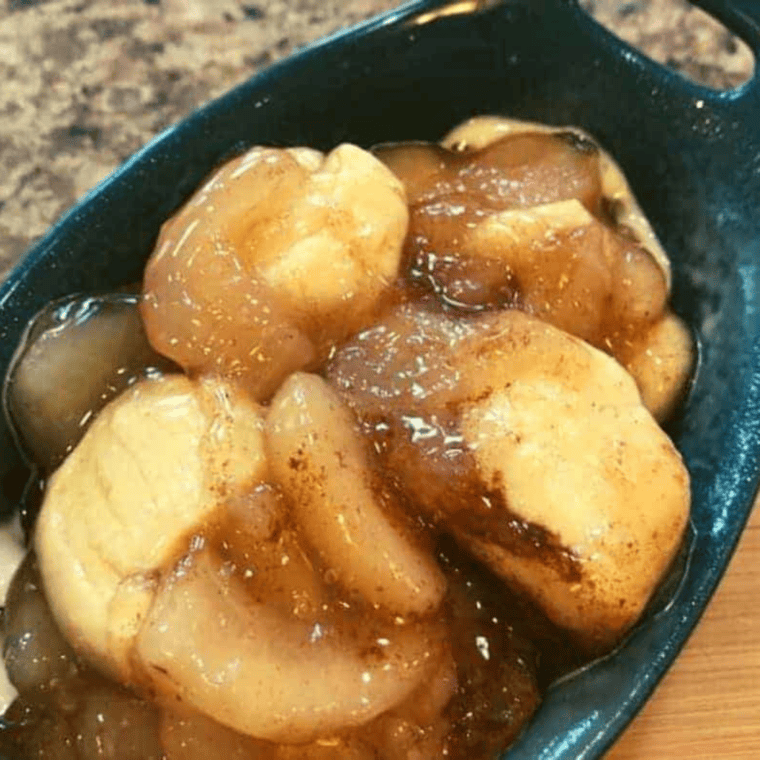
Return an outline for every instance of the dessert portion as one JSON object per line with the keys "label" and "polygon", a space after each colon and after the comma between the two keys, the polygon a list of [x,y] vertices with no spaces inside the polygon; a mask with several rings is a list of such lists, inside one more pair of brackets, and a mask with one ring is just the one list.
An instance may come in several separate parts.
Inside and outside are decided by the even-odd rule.
{"label": "dessert portion", "polygon": [[411,278],[459,312],[513,307],[531,313],[613,355],[634,376],[648,408],[661,422],[675,411],[693,363],[692,339],[682,321],[666,308],[671,276],[669,261],[615,162],[583,131],[480,116],[453,130],[439,145],[414,143],[379,146],[374,152],[404,181],[410,208],[410,223],[403,254]]}
{"label": "dessert portion", "polygon": [[410,143],[364,149],[343,144],[326,155],[308,148],[254,148],[220,168],[163,227],[146,269],[142,296],[75,297],[52,306],[30,327],[5,383],[6,408],[21,446],[45,480],[39,516],[28,506],[32,549],[11,584],[5,616],[5,661],[19,696],[6,713],[0,755],[84,760],[106,745],[112,758],[314,758],[405,760],[488,757],[517,737],[552,680],[618,644],[636,623],[678,551],[689,515],[689,477],[679,454],[660,426],[683,398],[693,365],[692,334],[667,306],[671,267],[615,163],[585,133],[488,117],[461,125],[439,144]]}
{"label": "dessert portion", "polygon": [[521,589],[558,625],[571,632],[578,643],[594,651],[611,648],[639,616],[679,546],[689,510],[688,474],[674,446],[643,405],[633,379],[616,361],[589,344],[519,310],[501,310],[460,319],[407,304],[341,347],[327,371],[380,453],[381,460],[422,517],[450,533],[511,586]]}
{"label": "dessert portion", "polygon": [[611,155],[606,151],[585,131],[576,127],[556,127],[529,121],[487,115],[473,117],[452,129],[441,141],[442,146],[456,152],[467,152],[478,151],[508,136],[524,134],[565,135],[570,134],[572,139],[590,149],[594,148],[598,153],[598,164],[603,202],[611,222],[621,228],[630,230],[630,234],[649,252],[664,272],[668,288],[671,284],[671,268],[668,256],[635,198],[620,167]]}
{"label": "dessert portion", "polygon": [[309,148],[254,148],[221,168],[163,228],[145,272],[141,312],[151,345],[190,373],[218,373],[242,383],[255,399],[268,398],[291,371],[321,366],[331,346],[371,322],[379,299],[396,277],[408,216],[402,185],[386,167],[355,145],[340,145],[326,156]]}
{"label": "dessert portion", "polygon": [[371,454],[350,410],[344,407],[338,394],[319,376],[295,372],[283,385],[273,400],[267,415],[266,430],[267,449],[274,478],[291,506],[292,516],[323,565],[330,568],[342,585],[359,593],[370,605],[383,608],[398,616],[424,616],[440,607],[445,591],[445,581],[430,552],[417,546],[420,529],[404,511],[393,492],[373,470]]}

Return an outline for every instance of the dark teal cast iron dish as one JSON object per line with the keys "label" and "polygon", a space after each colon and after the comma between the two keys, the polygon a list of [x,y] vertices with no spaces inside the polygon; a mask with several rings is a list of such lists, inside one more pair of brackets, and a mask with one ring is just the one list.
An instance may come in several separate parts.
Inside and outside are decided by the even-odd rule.
{"label": "dark teal cast iron dish", "polygon": [[[29,253],[0,288],[0,377],[29,318],[46,302],[73,291],[105,291],[138,279],[160,225],[207,174],[228,155],[252,143],[306,144],[325,149],[347,139],[365,146],[396,139],[434,139],[473,114],[493,113],[585,128],[618,158],[674,264],[674,307],[698,333],[701,344],[700,370],[681,420],[672,432],[691,472],[694,492],[689,560],[678,588],[652,611],[617,653],[552,687],[532,724],[504,756],[512,760],[588,760],[600,758],[641,706],[686,641],[721,576],[749,514],[758,485],[760,435],[760,83],[756,77],[737,90],[720,93],[693,84],[641,56],[593,22],[573,0],[507,0],[485,3],[480,10],[430,0],[417,2],[320,43],[276,65],[159,136],[65,216]],[[699,0],[701,4],[747,42],[757,58],[760,51],[760,5],[753,0]],[[4,425],[0,420],[0,468],[4,512],[13,509],[22,477]]]}

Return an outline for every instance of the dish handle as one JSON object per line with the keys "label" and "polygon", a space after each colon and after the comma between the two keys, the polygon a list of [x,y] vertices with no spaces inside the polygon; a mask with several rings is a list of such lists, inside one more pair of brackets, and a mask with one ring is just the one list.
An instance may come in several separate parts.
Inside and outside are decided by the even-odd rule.
{"label": "dish handle", "polygon": [[[702,9],[719,20],[734,33],[741,37],[751,49],[756,59],[760,59],[760,2],[756,0],[688,0],[694,5]],[[483,11],[499,6],[508,7],[514,0],[412,0],[401,8],[413,12],[425,12],[443,16]],[[533,0],[532,4],[539,7],[543,4],[547,10],[561,6],[580,6],[580,0]]]}
{"label": "dish handle", "polygon": [[755,58],[755,66],[760,56],[760,4],[755,0],[689,0],[694,4],[724,23],[729,29],[744,40],[752,51]]}

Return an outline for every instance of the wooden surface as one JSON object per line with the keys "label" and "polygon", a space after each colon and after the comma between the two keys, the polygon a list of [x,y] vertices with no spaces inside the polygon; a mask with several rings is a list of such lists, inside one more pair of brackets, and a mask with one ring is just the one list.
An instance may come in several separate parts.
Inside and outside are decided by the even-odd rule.
{"label": "wooden surface", "polygon": [[641,713],[607,756],[606,760],[760,760],[760,507],[756,507],[727,573],[690,641]]}

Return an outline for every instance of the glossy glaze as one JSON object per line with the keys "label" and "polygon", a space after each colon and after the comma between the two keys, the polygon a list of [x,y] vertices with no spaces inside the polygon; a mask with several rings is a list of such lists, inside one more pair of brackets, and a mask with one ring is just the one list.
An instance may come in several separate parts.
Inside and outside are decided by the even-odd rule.
{"label": "glossy glaze", "polygon": [[[0,288],[0,370],[4,371],[28,318],[49,300],[73,291],[105,291],[138,279],[161,223],[221,159],[254,143],[307,144],[326,149],[345,139],[367,146],[380,141],[439,138],[453,125],[475,113],[494,112],[557,124],[577,124],[592,133],[618,158],[674,263],[674,307],[700,335],[700,368],[684,414],[671,430],[692,472],[694,489],[693,527],[685,573],[670,602],[657,605],[619,652],[553,687],[535,720],[506,756],[513,760],[567,760],[599,758],[637,711],[681,647],[715,588],[746,520],[756,490],[760,441],[760,174],[760,86],[755,78],[738,90],[720,93],[693,85],[641,57],[590,20],[571,0],[505,0],[475,12],[468,3],[416,2],[361,27],[327,40],[272,68],[158,137],[58,223]],[[758,56],[760,37],[754,0],[703,0],[699,2],[745,39]],[[3,510],[13,509],[23,480],[5,428],[0,431]]]}

